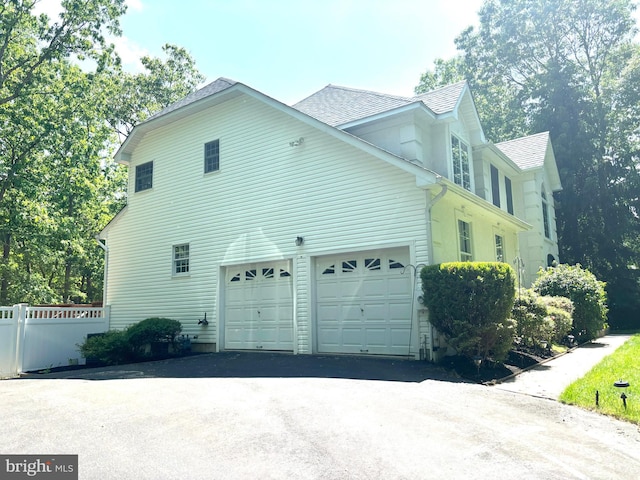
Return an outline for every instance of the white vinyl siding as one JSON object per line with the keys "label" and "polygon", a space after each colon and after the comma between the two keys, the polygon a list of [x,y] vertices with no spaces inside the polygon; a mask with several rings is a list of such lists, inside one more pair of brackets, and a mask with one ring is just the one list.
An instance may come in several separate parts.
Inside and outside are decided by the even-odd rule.
{"label": "white vinyl siding", "polygon": [[[308,282],[308,258],[314,255],[392,245],[412,245],[413,262],[428,262],[425,213],[426,193],[416,186],[415,177],[251,97],[241,96],[147,133],[136,148],[133,165],[153,158],[155,166],[153,195],[130,196],[127,210],[108,231],[110,254],[107,304],[112,305],[112,328],[119,328],[152,316],[165,316],[182,321],[185,334],[197,334],[199,342],[216,342],[217,315],[225,313],[218,296],[218,275],[229,265],[295,257],[298,270],[307,276],[295,281]],[[177,283],[166,276],[166,251],[189,237],[191,267],[189,277]],[[224,175],[203,175],[203,145],[210,140],[212,130],[224,143]],[[309,350],[311,303],[306,287],[295,300],[295,328],[306,335],[296,346],[301,352]],[[197,321],[207,311],[208,327],[197,326]],[[289,142],[304,137],[303,145],[291,147]],[[297,235],[306,239],[302,248],[295,245]]]}

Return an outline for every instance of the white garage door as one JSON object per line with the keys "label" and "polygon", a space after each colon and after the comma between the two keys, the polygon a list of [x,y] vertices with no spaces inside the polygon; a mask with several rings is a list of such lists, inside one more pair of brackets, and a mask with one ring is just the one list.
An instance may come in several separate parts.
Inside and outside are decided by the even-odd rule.
{"label": "white garage door", "polygon": [[283,261],[227,267],[225,279],[225,349],[235,349],[293,350],[293,300],[292,279],[290,262]]}
{"label": "white garage door", "polygon": [[411,330],[411,318],[413,269],[407,267],[409,260],[408,248],[378,251],[354,253],[328,257],[319,257],[316,261],[316,307],[318,351],[325,353],[408,355]]}

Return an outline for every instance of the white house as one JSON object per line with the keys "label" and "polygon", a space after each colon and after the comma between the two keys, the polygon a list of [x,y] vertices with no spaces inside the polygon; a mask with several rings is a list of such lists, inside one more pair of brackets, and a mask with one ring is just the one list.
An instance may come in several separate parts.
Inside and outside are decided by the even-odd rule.
{"label": "white house", "polygon": [[485,139],[469,88],[464,81],[411,99],[330,85],[293,106],[287,106],[243,84],[222,77],[138,125],[116,153],[116,160],[129,166],[129,204],[100,232],[107,249],[104,302],[111,307],[111,328],[121,328],[154,315],[178,319],[200,350],[256,349],[314,353],[374,354],[432,358],[435,335],[420,301],[419,266],[456,260],[525,261],[523,283],[529,283],[539,268],[558,258],[553,193],[561,188],[547,132],[495,145]]}

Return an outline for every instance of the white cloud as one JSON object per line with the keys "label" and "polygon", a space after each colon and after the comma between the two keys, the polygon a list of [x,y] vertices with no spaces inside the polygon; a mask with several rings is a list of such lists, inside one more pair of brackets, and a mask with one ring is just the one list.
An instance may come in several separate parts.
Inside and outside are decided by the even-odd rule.
{"label": "white cloud", "polygon": [[44,14],[48,16],[50,20],[58,20],[59,15],[62,11],[61,0],[43,0],[36,2],[32,12],[37,15]]}
{"label": "white cloud", "polygon": [[149,55],[149,51],[124,36],[121,37],[112,37],[110,40],[114,45],[119,56],[120,56],[124,70],[133,73],[138,73],[144,70],[144,68],[140,60],[142,56]]}
{"label": "white cloud", "polygon": [[143,4],[141,0],[126,0],[125,3],[127,6],[129,11],[133,10],[138,11],[142,11],[144,7],[143,8]]}

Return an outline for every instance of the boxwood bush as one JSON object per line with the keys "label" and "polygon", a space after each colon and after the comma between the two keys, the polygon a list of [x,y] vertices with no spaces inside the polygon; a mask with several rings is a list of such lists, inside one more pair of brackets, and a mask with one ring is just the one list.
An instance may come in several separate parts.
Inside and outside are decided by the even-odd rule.
{"label": "boxwood bush", "polygon": [[510,318],[515,294],[515,277],[513,269],[507,263],[491,262],[451,262],[423,267],[421,273],[423,296],[423,302],[428,308],[430,321],[436,329],[446,336],[449,344],[456,349],[459,354],[469,357],[479,356],[485,359],[490,358],[497,362],[505,359],[513,342],[513,323]]}
{"label": "boxwood bush", "polygon": [[572,301],[574,309],[572,331],[573,335],[583,341],[595,338],[602,329],[606,328],[607,314],[605,283],[598,280],[592,273],[578,265],[572,266],[562,264],[555,267],[551,267],[540,271],[538,277],[531,287],[540,295],[566,297]]}
{"label": "boxwood bush", "polygon": [[126,336],[126,331],[111,330],[104,333],[89,337],[79,347],[79,351],[84,358],[91,359],[99,364],[112,365],[126,363],[133,360],[133,355]]}
{"label": "boxwood bush", "polygon": [[180,322],[172,319],[156,317],[152,317],[132,325],[126,329],[126,334],[127,340],[134,354],[138,356],[146,356],[147,346],[159,342],[174,344],[176,337],[180,334],[182,327]]}

